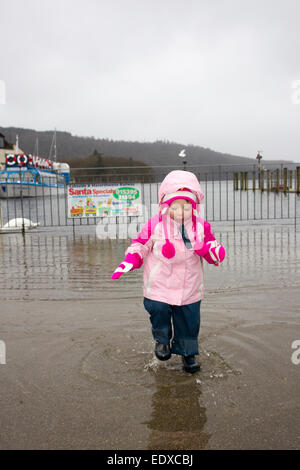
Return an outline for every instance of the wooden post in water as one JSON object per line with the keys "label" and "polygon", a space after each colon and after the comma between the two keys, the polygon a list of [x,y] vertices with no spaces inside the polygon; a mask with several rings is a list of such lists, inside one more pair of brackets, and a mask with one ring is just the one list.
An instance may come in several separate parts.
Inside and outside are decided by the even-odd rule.
{"label": "wooden post in water", "polygon": [[240,172],[240,189],[243,190],[244,190],[244,173],[242,172]]}
{"label": "wooden post in water", "polygon": [[284,178],[283,184],[283,188],[285,192],[287,191],[288,187],[287,172],[287,168],[284,168],[283,171],[283,180]]}
{"label": "wooden post in water", "polygon": [[261,191],[264,191],[264,170],[261,170],[260,173],[260,187]]}
{"label": "wooden post in water", "polygon": [[238,190],[238,173],[234,173],[234,190]]}
{"label": "wooden post in water", "polygon": [[271,179],[270,170],[267,170],[267,190],[270,191],[271,187]]}
{"label": "wooden post in water", "polygon": [[252,173],[252,189],[255,190],[256,188],[256,173],[254,170]]}
{"label": "wooden post in water", "polygon": [[280,179],[280,170],[278,169],[276,169],[276,188],[275,186],[276,191],[279,191]]}
{"label": "wooden post in water", "polygon": [[300,167],[296,167],[296,192],[299,193],[300,193]]}
{"label": "wooden post in water", "polygon": [[291,170],[289,170],[289,189],[292,189],[293,181],[293,171]]}

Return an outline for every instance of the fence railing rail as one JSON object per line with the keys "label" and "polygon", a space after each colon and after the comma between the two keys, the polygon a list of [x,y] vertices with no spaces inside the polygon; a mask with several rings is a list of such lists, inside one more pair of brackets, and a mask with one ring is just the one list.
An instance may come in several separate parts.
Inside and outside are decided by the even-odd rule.
{"label": "fence railing rail", "polygon": [[[210,222],[230,222],[235,223],[239,221],[282,220],[296,223],[300,216],[300,167],[268,166],[259,169],[250,165],[248,169],[243,166],[243,170],[238,171],[236,166],[226,167],[218,165],[206,171],[207,164],[195,167],[190,166],[186,169],[194,172],[198,178],[205,196],[202,215]],[[2,216],[2,226],[14,219],[27,218],[42,227],[90,225],[95,225],[99,223],[120,224],[133,221],[141,224],[157,210],[159,185],[164,175],[174,168],[161,166],[157,168],[164,172],[153,180],[147,181],[147,175],[138,173],[139,167],[131,168],[131,174],[121,174],[115,171],[110,174],[84,174],[88,169],[76,169],[77,176],[73,177],[73,184],[100,184],[140,182],[142,186],[142,195],[144,210],[144,216],[126,218],[122,217],[101,218],[103,217],[68,219],[67,206],[67,185],[61,186],[61,181],[56,181],[56,185],[44,186],[37,191],[37,187],[33,187],[30,194],[27,186],[20,187],[17,182],[10,193],[4,191],[5,181],[1,182],[0,212]]]}

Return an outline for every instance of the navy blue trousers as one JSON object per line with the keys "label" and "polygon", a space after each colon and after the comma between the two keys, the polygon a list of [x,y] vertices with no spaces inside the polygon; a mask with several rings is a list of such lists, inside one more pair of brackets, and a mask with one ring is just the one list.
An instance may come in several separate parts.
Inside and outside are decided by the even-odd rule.
{"label": "navy blue trousers", "polygon": [[200,301],[191,304],[179,306],[174,305],[170,305],[166,303],[144,298],[144,306],[146,310],[150,315],[150,319],[152,326],[152,330],[153,338],[163,344],[171,344],[171,352],[175,354],[186,356],[199,354],[198,349],[198,336],[200,328]]}

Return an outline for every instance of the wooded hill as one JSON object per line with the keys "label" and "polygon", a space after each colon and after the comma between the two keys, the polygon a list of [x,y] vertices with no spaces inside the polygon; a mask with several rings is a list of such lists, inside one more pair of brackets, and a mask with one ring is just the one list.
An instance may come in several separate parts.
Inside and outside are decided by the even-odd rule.
{"label": "wooded hill", "polygon": [[[206,165],[210,170],[214,167],[224,172],[227,166],[235,165],[235,171],[240,171],[249,166],[258,164],[255,157],[249,158],[217,152],[205,147],[191,145],[185,146],[179,143],[164,141],[148,142],[126,141],[116,141],[108,139],[97,139],[93,137],[82,137],[73,135],[68,132],[56,131],[57,149],[57,160],[61,162],[68,162],[73,169],[78,168],[97,167],[104,172],[104,168],[112,166],[116,167],[125,166],[165,166],[169,169],[182,167],[182,160],[178,155],[182,148],[186,148],[187,160],[187,168],[197,165]],[[4,134],[7,140],[13,144],[18,134],[20,148],[27,153],[35,154],[36,142],[38,138],[39,155],[45,158],[53,159],[53,153],[49,154],[54,131],[37,131],[29,129],[11,127],[5,128],[0,126],[0,132]],[[286,161],[274,161],[274,165],[284,164],[288,166]],[[154,172],[158,174],[160,170],[155,167]],[[268,165],[272,163],[269,159]]]}

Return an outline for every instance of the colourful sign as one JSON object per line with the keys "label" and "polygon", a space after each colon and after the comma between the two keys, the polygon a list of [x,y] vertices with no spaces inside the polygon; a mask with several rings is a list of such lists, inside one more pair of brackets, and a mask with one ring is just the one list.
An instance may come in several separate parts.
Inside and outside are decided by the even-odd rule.
{"label": "colourful sign", "polygon": [[141,184],[129,184],[88,185],[68,185],[68,218],[75,218],[112,217],[121,216],[138,216],[142,215]]}

